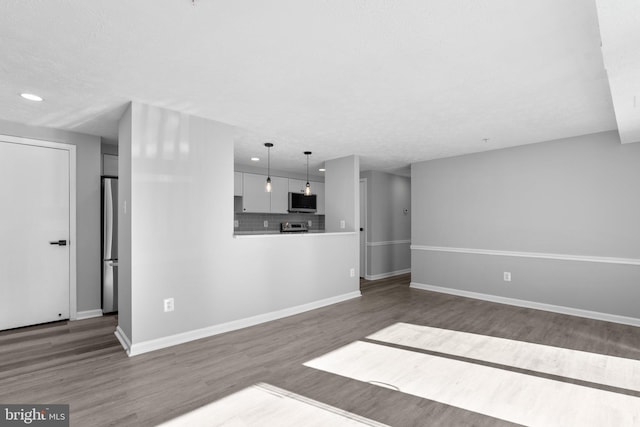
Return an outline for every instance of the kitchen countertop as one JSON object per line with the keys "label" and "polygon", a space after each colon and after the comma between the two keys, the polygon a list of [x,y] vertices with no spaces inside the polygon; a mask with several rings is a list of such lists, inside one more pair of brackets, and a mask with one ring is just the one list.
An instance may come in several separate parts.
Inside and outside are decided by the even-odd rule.
{"label": "kitchen countertop", "polygon": [[322,230],[316,230],[318,231],[300,232],[286,233],[282,233],[278,231],[254,232],[236,232],[233,237],[238,239],[249,238],[267,238],[289,236],[301,237],[304,236],[308,237],[311,236],[320,236],[343,235],[352,235],[357,233],[355,231],[347,232],[326,232]]}

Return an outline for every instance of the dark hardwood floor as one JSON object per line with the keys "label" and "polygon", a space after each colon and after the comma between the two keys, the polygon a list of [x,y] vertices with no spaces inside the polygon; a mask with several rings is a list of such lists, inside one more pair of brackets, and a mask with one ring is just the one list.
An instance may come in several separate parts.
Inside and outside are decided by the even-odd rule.
{"label": "dark hardwood floor", "polygon": [[168,420],[259,382],[264,382],[392,426],[444,425],[495,426],[510,423],[465,410],[304,367],[303,363],[401,321],[630,358],[640,359],[640,328],[493,303],[408,288],[409,274],[379,281],[361,281],[363,297],[283,319],[130,358],[124,352],[113,334],[117,321],[115,315],[73,322],[63,322],[0,332],[0,403],[70,403],[71,426],[152,425]]}

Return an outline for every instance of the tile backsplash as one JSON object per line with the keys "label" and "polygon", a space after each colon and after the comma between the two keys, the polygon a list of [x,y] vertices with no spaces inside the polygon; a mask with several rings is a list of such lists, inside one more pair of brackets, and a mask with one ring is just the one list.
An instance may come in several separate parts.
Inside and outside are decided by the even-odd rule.
{"label": "tile backsplash", "polygon": [[[292,222],[305,222],[312,221],[312,225],[309,227],[309,231],[320,231],[325,229],[325,219],[324,215],[320,215],[305,213],[275,214],[261,213],[240,213],[236,212],[233,219],[238,222],[238,227],[234,227],[234,232],[280,232],[280,223],[289,221]],[[264,228],[264,221],[268,221],[268,227]]]}

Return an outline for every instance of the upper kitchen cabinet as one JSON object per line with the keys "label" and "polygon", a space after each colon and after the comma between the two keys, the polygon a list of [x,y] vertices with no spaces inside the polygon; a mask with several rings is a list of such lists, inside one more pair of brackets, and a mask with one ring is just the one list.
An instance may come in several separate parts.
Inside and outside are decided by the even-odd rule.
{"label": "upper kitchen cabinet", "polygon": [[242,196],[243,194],[243,174],[240,172],[234,172],[234,196]]}
{"label": "upper kitchen cabinet", "polygon": [[242,173],[242,194],[243,208],[242,212],[249,213],[288,213],[288,179],[280,177],[271,176],[272,188],[271,193],[266,192],[266,175],[262,175],[247,173]]}
{"label": "upper kitchen cabinet", "polygon": [[[271,176],[272,185],[272,189],[271,193],[266,192],[265,188],[267,176],[258,174],[248,173],[234,172],[234,196],[242,196],[242,212],[247,213],[280,213],[284,214],[288,213],[288,192],[304,193],[306,185],[306,181],[302,180]],[[317,196],[317,215],[325,215],[325,200],[324,183],[312,181],[310,183],[312,193]]]}
{"label": "upper kitchen cabinet", "polygon": [[267,176],[247,173],[244,172],[242,182],[243,212],[266,213],[270,213],[270,193],[266,192],[266,188],[265,188]]}
{"label": "upper kitchen cabinet", "polygon": [[289,178],[288,181],[288,191],[291,192],[300,193],[304,193],[306,185],[306,181],[297,179],[293,179]]}
{"label": "upper kitchen cabinet", "polygon": [[280,177],[271,177],[272,182],[271,201],[271,213],[288,213],[288,193],[289,192],[288,183],[289,179]]}

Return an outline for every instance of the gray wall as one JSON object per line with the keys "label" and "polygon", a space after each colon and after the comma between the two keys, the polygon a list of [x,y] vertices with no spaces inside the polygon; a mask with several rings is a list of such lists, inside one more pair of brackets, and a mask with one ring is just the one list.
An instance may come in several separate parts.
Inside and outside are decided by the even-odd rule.
{"label": "gray wall", "polygon": [[118,145],[111,142],[105,142],[105,140],[101,138],[101,153],[102,155],[107,154],[114,155],[118,155]]}
{"label": "gray wall", "polygon": [[[342,232],[359,230],[359,158],[356,156],[350,156],[332,160],[325,162],[325,192],[326,196],[325,203],[325,230],[328,232]],[[345,228],[341,229],[339,223],[344,220],[345,222]]]}
{"label": "gray wall", "polygon": [[[410,270],[411,266],[410,244],[411,234],[411,178],[378,171],[367,171],[359,175],[367,180],[367,226],[365,231],[367,238],[367,271],[365,277],[371,279],[389,276]],[[408,213],[403,213],[406,208]]]}
{"label": "gray wall", "polygon": [[76,201],[77,263],[77,312],[101,309],[101,297],[100,292],[101,282],[100,221],[100,176],[101,162],[99,137],[54,129],[26,125],[0,120],[0,134],[44,140],[75,145],[77,158]]}
{"label": "gray wall", "polygon": [[[613,131],[512,148],[412,164],[412,244],[419,246],[482,249],[490,250],[640,259],[640,144],[620,144],[617,132]],[[414,249],[412,253],[412,280],[417,283],[640,319],[640,292],[640,267],[633,265],[446,252]],[[506,271],[512,272],[512,282],[504,282],[502,275]]]}

